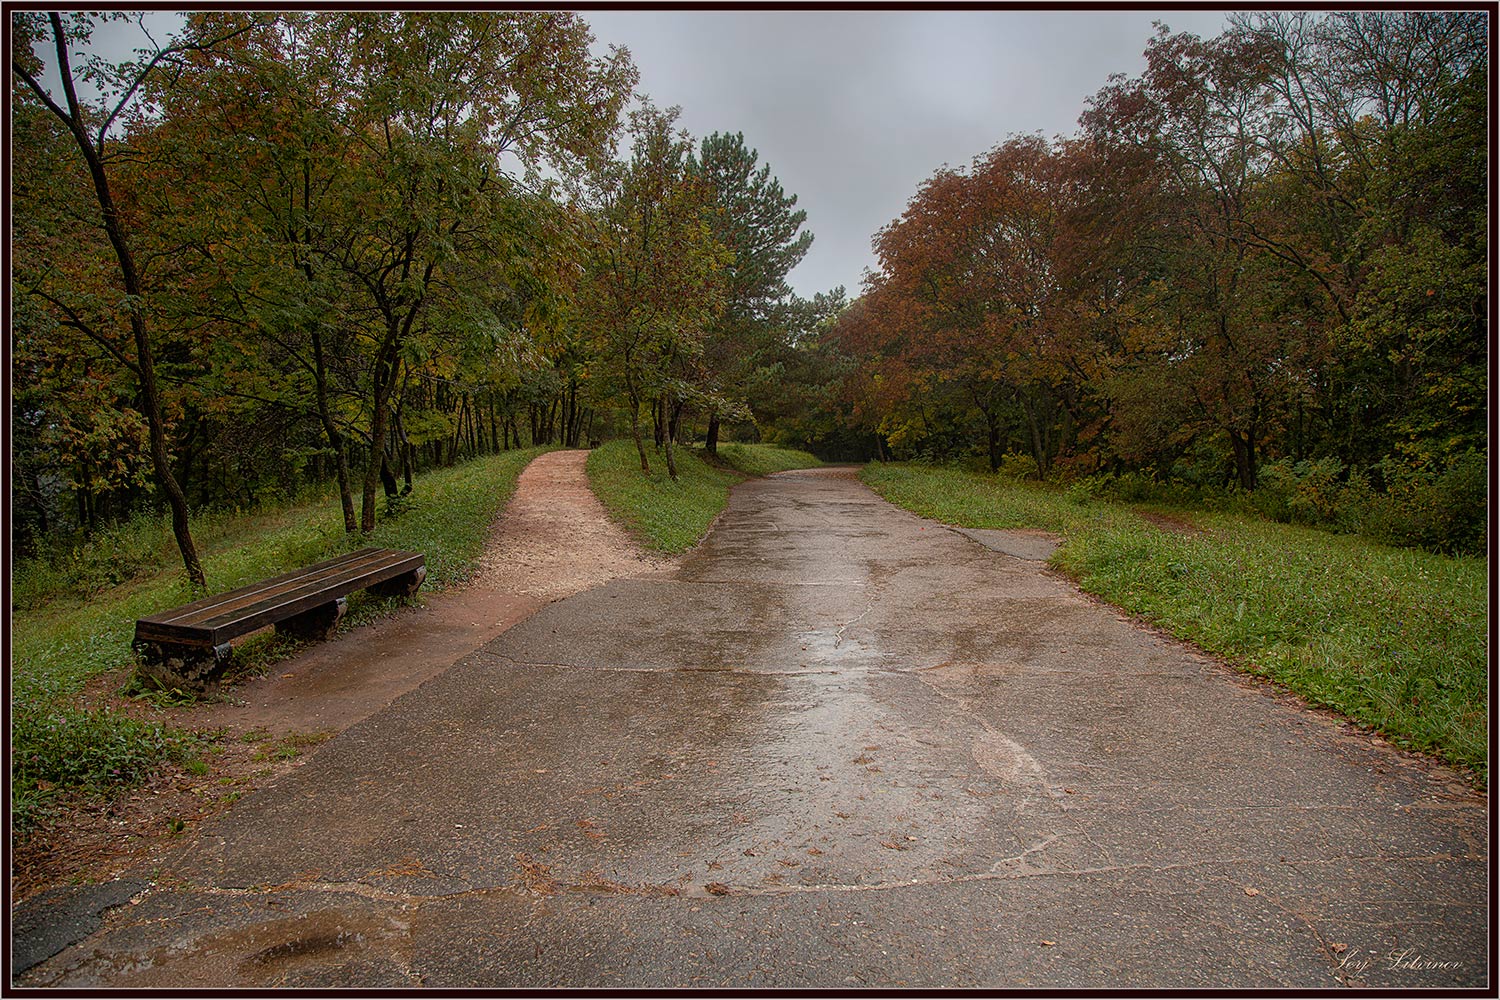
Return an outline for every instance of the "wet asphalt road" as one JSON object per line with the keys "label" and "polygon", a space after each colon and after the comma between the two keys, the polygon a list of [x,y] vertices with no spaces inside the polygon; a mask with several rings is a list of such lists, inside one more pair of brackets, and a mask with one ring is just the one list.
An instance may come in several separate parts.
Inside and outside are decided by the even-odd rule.
{"label": "wet asphalt road", "polygon": [[1446,771],[1389,751],[1338,722],[1255,688],[1209,660],[1135,627],[1045,570],[1036,538],[952,531],[887,506],[846,473],[820,471],[745,482],[707,541],[673,577],[618,580],[551,605],[323,747],[305,766],[213,822],[134,901],[104,911],[100,929],[24,974],[22,984],[82,986],[1097,987],[1482,987],[1488,980],[1487,804]]}

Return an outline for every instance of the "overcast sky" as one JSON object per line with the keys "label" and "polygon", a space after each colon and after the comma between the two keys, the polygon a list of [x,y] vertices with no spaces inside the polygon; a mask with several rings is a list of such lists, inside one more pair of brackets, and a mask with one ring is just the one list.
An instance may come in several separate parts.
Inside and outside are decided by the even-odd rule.
{"label": "overcast sky", "polygon": [[[864,270],[875,265],[870,243],[875,232],[900,214],[920,183],[945,163],[960,167],[1013,134],[1039,132],[1046,136],[1073,134],[1087,98],[1104,86],[1110,73],[1139,74],[1153,21],[1210,38],[1222,30],[1228,13],[1222,10],[964,11],[699,11],[587,10],[580,14],[592,27],[600,54],[611,44],[628,47],[641,75],[640,89],[662,107],[681,106],[680,124],[698,139],[715,131],[741,132],[789,193],[797,194],[816,242],[789,280],[805,298],[840,285],[857,295]],[[131,35],[108,38],[108,56],[120,59],[141,42],[137,31],[113,28]],[[160,11],[148,17],[160,39],[173,32],[179,16]]]}
{"label": "overcast sky", "polygon": [[855,296],[864,270],[875,265],[870,240],[877,230],[901,214],[919,184],[945,163],[960,167],[1012,134],[1038,132],[1046,136],[1073,134],[1085,100],[1104,86],[1110,73],[1139,74],[1144,68],[1143,52],[1157,19],[1175,30],[1213,37],[1223,29],[1226,11],[875,12],[845,11],[588,11],[581,15],[593,28],[599,52],[610,43],[627,47],[641,73],[640,89],[661,106],[681,105],[681,125],[698,138],[716,131],[741,133],[808,215],[806,227],[816,235],[811,250],[788,280],[803,297],[842,284]]}

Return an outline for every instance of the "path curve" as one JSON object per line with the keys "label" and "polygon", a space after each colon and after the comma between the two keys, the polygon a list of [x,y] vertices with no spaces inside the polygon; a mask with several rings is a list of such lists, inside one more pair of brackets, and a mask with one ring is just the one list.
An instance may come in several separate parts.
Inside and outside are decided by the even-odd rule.
{"label": "path curve", "polygon": [[[422,603],[365,626],[344,629],[330,641],[313,644],[276,663],[266,675],[244,679],[225,690],[223,700],[166,709],[165,720],[182,728],[229,731],[208,775],[164,771],[105,810],[82,811],[29,841],[18,857],[12,885],[13,902],[80,875],[90,879],[113,878],[142,857],[154,857],[174,843],[171,822],[182,817],[192,823],[213,814],[228,782],[240,791],[290,772],[311,757],[304,747],[294,761],[267,760],[267,749],[281,739],[315,740],[340,733],[427,682],[549,603],[620,577],[647,576],[672,570],[676,561],[648,554],[612,520],[587,486],[585,450],[560,450],[540,455],[523,470],[511,500],[496,521],[478,571],[465,586],[423,595]],[[163,719],[159,709],[117,694],[127,676],[123,670],[99,679],[92,696],[127,714]]]}

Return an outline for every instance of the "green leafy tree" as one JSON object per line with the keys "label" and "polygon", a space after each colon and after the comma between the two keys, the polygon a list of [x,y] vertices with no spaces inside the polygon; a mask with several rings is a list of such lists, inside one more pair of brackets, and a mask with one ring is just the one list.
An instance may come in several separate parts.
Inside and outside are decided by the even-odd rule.
{"label": "green leafy tree", "polygon": [[786,194],[766,163],[757,168],[758,152],[745,146],[743,134],[715,133],[703,139],[698,154],[689,161],[689,172],[706,184],[712,198],[708,221],[714,237],[734,254],[726,272],[723,312],[704,334],[705,397],[710,408],[705,449],[716,452],[721,413],[742,401],[734,398],[733,387],[743,385],[760,359],[786,337],[791,319],[786,276],[809,251],[814,234],[800,231],[807,213],[796,208],[797,196]]}
{"label": "green leafy tree", "polygon": [[[121,201],[120,165],[129,160],[129,150],[113,138],[113,128],[132,112],[143,84],[154,74],[172,69],[194,52],[214,48],[245,29],[239,24],[223,33],[182,40],[141,53],[141,58],[113,65],[90,55],[75,70],[73,49],[87,46],[99,21],[95,15],[21,12],[14,14],[12,64],[15,75],[35,99],[63,125],[89,177],[98,218],[111,251],[116,272],[112,277],[122,295],[119,308],[90,315],[75,302],[69,289],[33,284],[26,291],[48,301],[59,323],[91,341],[129,372],[136,382],[147,427],[153,475],[170,509],[174,535],[189,579],[196,588],[205,586],[204,574],[191,536],[187,499],[172,469],[168,424],[156,360],[157,340],[150,327],[150,294],[133,243],[139,224]],[[62,93],[56,96],[42,83],[43,63],[33,50],[40,43],[50,43]],[[79,97],[79,82],[90,84],[102,94],[96,107]],[[122,338],[114,325],[122,319],[130,334]]]}
{"label": "green leafy tree", "polygon": [[[690,136],[675,127],[679,109],[659,110],[648,102],[630,114],[631,158],[598,171],[592,201],[587,213],[589,254],[584,287],[586,324],[592,332],[597,352],[626,398],[630,427],[643,473],[651,473],[640,422],[642,404],[657,399],[670,410],[680,407],[688,396],[702,356],[704,332],[723,309],[724,276],[732,256],[714,236],[707,220],[708,189],[689,172]],[[664,438],[668,474],[676,478],[673,434]]]}

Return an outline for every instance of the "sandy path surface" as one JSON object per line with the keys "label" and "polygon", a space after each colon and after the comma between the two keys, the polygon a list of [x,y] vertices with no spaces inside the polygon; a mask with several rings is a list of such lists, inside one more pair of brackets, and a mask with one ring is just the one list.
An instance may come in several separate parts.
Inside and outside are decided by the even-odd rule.
{"label": "sandy path surface", "polygon": [[559,599],[616,578],[658,574],[675,568],[676,561],[645,553],[624,530],[609,519],[602,505],[589,489],[584,469],[588,451],[556,451],[538,457],[525,469],[473,584],[473,589],[506,592],[546,601]]}

